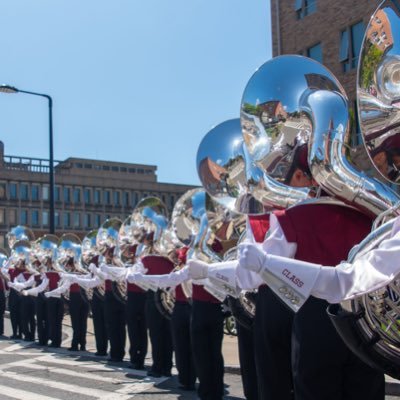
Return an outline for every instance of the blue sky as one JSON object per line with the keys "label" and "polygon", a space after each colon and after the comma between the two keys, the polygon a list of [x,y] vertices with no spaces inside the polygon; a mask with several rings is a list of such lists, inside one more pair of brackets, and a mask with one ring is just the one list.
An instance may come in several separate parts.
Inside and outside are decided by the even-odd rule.
{"label": "blue sky", "polygon": [[[50,94],[54,102],[54,159],[59,160],[72,157],[158,165],[158,181],[199,185],[196,169],[196,153],[201,140],[212,127],[228,119],[238,118],[241,98],[246,83],[257,68],[271,57],[270,12],[269,1],[261,0],[61,0],[14,0],[1,3],[0,46],[2,53],[0,68],[0,84],[10,84],[20,89]],[[5,155],[48,158],[48,110],[46,100],[36,96],[0,93],[0,139],[5,143]]]}

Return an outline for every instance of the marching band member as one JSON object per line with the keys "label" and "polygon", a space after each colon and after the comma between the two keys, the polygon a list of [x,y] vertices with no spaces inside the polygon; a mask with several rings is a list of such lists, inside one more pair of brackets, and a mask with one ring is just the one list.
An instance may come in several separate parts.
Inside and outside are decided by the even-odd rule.
{"label": "marching band member", "polygon": [[[110,356],[109,361],[114,362],[122,362],[125,354],[126,331],[125,306],[114,294],[112,286],[112,280],[107,276],[105,283],[105,301],[104,305],[106,325],[110,343]],[[112,263],[113,256],[115,248],[111,247],[105,252],[107,252],[104,256],[107,265]]]}
{"label": "marching band member", "polygon": [[[146,300],[146,291],[134,283],[136,282],[131,282],[126,278],[131,274],[144,272],[144,266],[140,263],[134,264],[126,264],[125,268],[108,266],[104,264],[100,266],[101,270],[106,273],[116,281],[123,280],[127,280],[126,318],[130,345],[129,352],[130,356],[131,368],[139,370],[145,369],[144,364],[148,346],[147,327],[145,310]],[[126,248],[124,254],[130,261],[134,262],[135,257],[136,245]]]}
{"label": "marching band member", "polygon": [[[21,296],[18,289],[20,287],[21,289],[25,286],[18,286],[17,283],[22,283],[16,281],[18,277],[25,282],[26,280],[23,274],[26,270],[24,261],[19,261],[13,268],[9,268],[8,272],[10,279],[8,284],[10,288],[9,300],[9,304],[10,316],[12,328],[13,333],[11,337],[13,339],[21,339],[23,331],[22,323],[21,306]],[[32,285],[33,283],[33,277],[32,279]]]}
{"label": "marching band member", "polygon": [[[171,332],[169,322],[159,311],[156,304],[154,291],[150,289],[147,292],[145,313],[150,339],[152,351],[152,365],[147,374],[154,377],[166,376],[171,377],[173,349]],[[142,263],[151,275],[161,275],[171,271],[173,268],[173,263],[168,259],[164,257],[153,255],[142,257]]]}
{"label": "marching band member", "polygon": [[[104,300],[94,292],[90,302],[92,313],[93,322],[96,347],[96,356],[107,356],[108,342],[107,328],[105,319]],[[103,285],[107,276],[96,267],[96,263],[98,262],[98,257],[94,257],[91,264],[89,266],[90,273],[85,275],[71,275],[70,277],[73,283],[77,284],[86,290],[91,289],[96,289],[98,287]]]}
{"label": "marching band member", "polygon": [[[373,399],[384,398],[384,379],[382,374],[372,369],[355,356],[342,341],[332,324],[326,312],[327,302],[310,297],[307,302],[293,318],[292,367],[296,400],[329,398],[337,400],[347,398]],[[270,234],[263,244],[263,248],[273,254],[305,261],[335,264],[346,257],[351,248],[362,240],[370,230],[371,220],[356,210],[343,206],[331,204],[301,204],[284,211],[275,212],[271,219]],[[294,156],[293,164],[289,171],[291,176],[287,177],[291,186],[310,186],[313,182],[306,163],[302,162],[306,157],[302,156],[308,148],[304,145],[296,149],[298,156]],[[279,244],[279,251],[270,251],[267,246],[275,241]],[[354,382],[362,382],[359,386]],[[317,323],[318,329],[314,329]]]}
{"label": "marching band member", "polygon": [[[175,353],[176,364],[180,386],[184,390],[195,390],[195,386],[196,376],[193,358],[190,331],[191,305],[182,288],[182,283],[188,279],[187,268],[182,268],[165,275],[146,275],[137,272],[131,273],[127,276],[128,281],[138,283],[142,282],[149,283],[153,286],[159,288],[170,288],[175,290],[175,302],[171,317],[171,326],[173,346]],[[176,255],[180,265],[183,266],[186,262],[186,253],[188,249],[186,247],[176,250]]]}
{"label": "marching band member", "polygon": [[31,297],[35,302],[35,308],[37,324],[38,344],[44,346],[48,344],[49,332],[49,327],[48,320],[46,299],[44,295],[43,296],[43,291],[48,287],[49,281],[44,271],[40,271],[40,265],[39,267],[39,274],[35,276],[35,287],[28,289],[22,290],[21,294],[24,296],[33,296]]}

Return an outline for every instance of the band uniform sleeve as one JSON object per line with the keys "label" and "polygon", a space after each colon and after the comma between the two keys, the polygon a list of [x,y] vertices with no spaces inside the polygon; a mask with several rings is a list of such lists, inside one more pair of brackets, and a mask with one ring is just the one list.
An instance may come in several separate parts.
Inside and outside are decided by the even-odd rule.
{"label": "band uniform sleeve", "polygon": [[42,278],[41,284],[36,287],[26,290],[25,290],[23,294],[25,295],[36,296],[34,297],[38,296],[38,294],[42,292],[47,288],[49,283],[49,279],[45,276]]}
{"label": "band uniform sleeve", "polygon": [[349,300],[376,290],[390,283],[400,272],[399,256],[400,252],[400,230],[390,238],[383,241],[378,248],[372,250],[362,256],[353,263],[342,262],[335,268],[322,268],[322,269],[315,283],[312,293],[315,297],[323,298],[332,303],[337,303],[344,300]]}
{"label": "band uniform sleeve", "polygon": [[76,276],[74,279],[74,283],[76,283],[80,286],[85,289],[89,289],[94,288],[98,286],[104,282],[100,277],[96,276],[89,278],[85,275],[83,276]]}
{"label": "band uniform sleeve", "polygon": [[142,283],[147,283],[155,287],[160,288],[175,287],[189,279],[188,273],[188,269],[189,268],[185,267],[180,270],[171,272],[171,273],[163,275],[142,275],[139,282]]}
{"label": "band uniform sleeve", "polygon": [[71,285],[71,283],[69,280],[65,280],[59,287],[45,294],[46,297],[59,297],[69,289]]}

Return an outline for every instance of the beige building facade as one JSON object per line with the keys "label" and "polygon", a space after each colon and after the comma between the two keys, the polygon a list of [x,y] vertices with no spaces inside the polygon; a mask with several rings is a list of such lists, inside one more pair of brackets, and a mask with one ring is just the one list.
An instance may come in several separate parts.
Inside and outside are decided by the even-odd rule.
{"label": "beige building facade", "polygon": [[[195,186],[157,182],[157,166],[75,158],[71,157],[63,161],[54,162],[55,190],[54,196],[55,208],[55,233],[58,237],[67,232],[75,233],[82,238],[91,230],[99,228],[107,218],[117,217],[123,220],[129,216],[137,204],[142,198],[153,196],[160,198],[171,212],[177,199],[188,190]],[[24,225],[31,228],[37,238],[49,232],[49,161],[44,159],[4,155],[4,144],[0,141],[0,247],[5,247],[5,236],[10,229],[17,225]]]}

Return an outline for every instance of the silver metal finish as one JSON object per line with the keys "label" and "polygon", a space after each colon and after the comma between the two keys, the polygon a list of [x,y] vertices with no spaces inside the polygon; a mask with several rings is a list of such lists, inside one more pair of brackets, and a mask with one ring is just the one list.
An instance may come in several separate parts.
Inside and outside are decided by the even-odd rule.
{"label": "silver metal finish", "polygon": [[400,17],[397,2],[384,0],[371,18],[364,37],[359,65],[357,86],[359,117],[361,128],[369,156],[383,178],[389,182],[398,185],[400,181],[400,45],[398,31],[400,24]]}
{"label": "silver metal finish", "polygon": [[251,78],[243,94],[241,117],[245,142],[252,158],[275,183],[270,185],[268,180],[264,180],[264,186],[261,190],[261,195],[256,192],[254,196],[280,208],[285,208],[305,198],[303,189],[281,186],[287,179],[293,167],[296,150],[304,144],[308,144],[308,163],[312,176],[325,191],[339,199],[354,205],[359,209],[369,214],[376,215],[397,203],[399,198],[389,187],[359,171],[350,163],[347,140],[349,136],[349,123],[347,99],[343,89],[332,73],[316,61],[300,56],[280,56],[264,64]]}
{"label": "silver metal finish", "polygon": [[262,172],[255,164],[251,162],[248,152],[244,143],[239,118],[225,121],[214,127],[208,132],[202,140],[198,149],[196,161],[198,174],[204,188],[214,199],[228,209],[237,213],[252,214],[261,214],[265,213],[263,205],[255,199],[252,193],[253,187],[258,181],[262,179]]}

